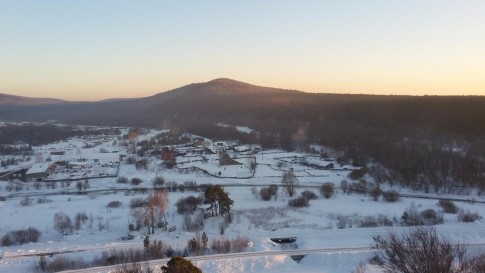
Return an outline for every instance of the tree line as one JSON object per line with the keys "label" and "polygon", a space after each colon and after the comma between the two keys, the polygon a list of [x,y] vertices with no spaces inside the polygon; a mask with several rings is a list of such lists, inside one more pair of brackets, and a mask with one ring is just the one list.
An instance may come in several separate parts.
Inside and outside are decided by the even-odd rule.
{"label": "tree line", "polygon": [[[51,106],[46,110],[42,106],[18,109],[6,108],[0,110],[0,118],[5,111],[18,119],[33,117],[57,119],[70,124],[81,123],[99,125],[169,128],[181,132],[189,132],[216,139],[240,139],[242,143],[259,143],[265,148],[279,148],[287,150],[305,150],[308,144],[319,144],[342,151],[339,157],[341,161],[359,166],[379,164],[390,171],[385,180],[428,191],[458,191],[470,186],[485,188],[484,168],[485,148],[485,97],[467,96],[393,96],[312,94],[294,91],[265,88],[248,85],[212,82],[205,84],[192,85],[144,99],[65,106]],[[253,133],[243,133],[231,128],[216,126],[219,122],[253,128]]]}

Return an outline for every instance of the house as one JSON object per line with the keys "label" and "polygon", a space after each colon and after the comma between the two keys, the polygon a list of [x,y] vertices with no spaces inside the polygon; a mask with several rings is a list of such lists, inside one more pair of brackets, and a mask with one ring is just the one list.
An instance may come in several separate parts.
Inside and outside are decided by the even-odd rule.
{"label": "house", "polygon": [[172,148],[164,147],[161,152],[161,158],[164,162],[165,161],[175,162],[177,156],[177,152]]}
{"label": "house", "polygon": [[202,148],[204,145],[204,139],[200,138],[196,138],[193,142],[193,147],[198,148]]}
{"label": "house", "polygon": [[218,153],[222,152],[223,150],[224,152],[224,142],[215,142],[213,145],[214,148],[212,149],[214,150]]}
{"label": "house", "polygon": [[229,157],[230,156],[226,153],[222,153],[224,154],[221,154],[219,161],[220,166],[237,165],[241,165],[243,164]]}
{"label": "house", "polygon": [[87,166],[87,164],[83,162],[69,162],[68,165],[69,168],[74,169],[85,169]]}
{"label": "house", "polygon": [[31,168],[26,172],[26,178],[29,180],[41,181],[49,175],[50,171],[50,164],[46,162],[42,163],[39,163],[33,164]]}

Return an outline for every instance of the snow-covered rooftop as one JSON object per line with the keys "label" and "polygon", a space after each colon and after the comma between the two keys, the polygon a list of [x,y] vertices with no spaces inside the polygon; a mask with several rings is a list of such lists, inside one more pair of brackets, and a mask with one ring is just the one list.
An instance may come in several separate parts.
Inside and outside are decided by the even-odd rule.
{"label": "snow-covered rooftop", "polygon": [[43,163],[37,163],[33,164],[31,168],[26,172],[26,174],[43,173],[49,168],[49,163],[45,162]]}

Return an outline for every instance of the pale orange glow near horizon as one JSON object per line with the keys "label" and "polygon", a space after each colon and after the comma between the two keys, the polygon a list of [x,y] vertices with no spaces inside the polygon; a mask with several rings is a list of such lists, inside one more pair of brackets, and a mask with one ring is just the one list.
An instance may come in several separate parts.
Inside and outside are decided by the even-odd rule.
{"label": "pale orange glow near horizon", "polygon": [[54,98],[76,101],[95,101],[104,99],[145,97],[193,83],[204,82],[223,77],[257,85],[309,92],[396,95],[485,95],[485,2],[441,0],[417,1],[309,1],[304,4],[283,0],[257,1],[251,0],[240,3],[221,3],[217,1],[174,3],[156,2],[145,5],[121,1],[54,1],[49,4],[27,1],[0,1],[0,93],[31,97]]}

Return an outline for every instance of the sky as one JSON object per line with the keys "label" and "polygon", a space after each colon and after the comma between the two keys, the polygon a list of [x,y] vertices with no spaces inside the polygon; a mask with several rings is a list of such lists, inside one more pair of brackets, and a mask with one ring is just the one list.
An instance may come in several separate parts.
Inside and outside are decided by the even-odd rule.
{"label": "sky", "polygon": [[285,0],[205,1],[45,0],[0,0],[0,93],[24,96],[58,98],[70,100],[99,100],[103,99],[147,96],[196,82],[205,82],[217,78],[229,78],[258,85],[300,90],[309,92],[420,95],[485,95],[485,1],[415,0],[337,0],[333,1],[317,0],[289,1]]}

